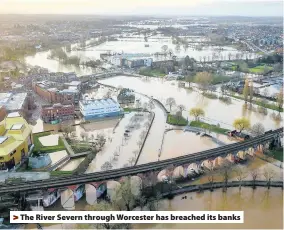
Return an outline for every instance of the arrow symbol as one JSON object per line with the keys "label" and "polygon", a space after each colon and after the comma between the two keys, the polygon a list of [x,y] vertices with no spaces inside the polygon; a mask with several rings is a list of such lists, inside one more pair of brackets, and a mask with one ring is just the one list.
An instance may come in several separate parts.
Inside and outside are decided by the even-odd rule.
{"label": "arrow symbol", "polygon": [[15,215],[13,215],[13,220],[17,220],[19,217]]}

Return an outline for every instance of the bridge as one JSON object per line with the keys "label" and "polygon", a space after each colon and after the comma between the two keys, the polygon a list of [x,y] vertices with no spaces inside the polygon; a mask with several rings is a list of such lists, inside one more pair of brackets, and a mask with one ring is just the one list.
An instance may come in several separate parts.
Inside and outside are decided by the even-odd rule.
{"label": "bridge", "polygon": [[255,138],[252,138],[246,141],[232,144],[204,151],[197,153],[160,161],[129,167],[106,171],[55,178],[39,181],[31,181],[14,184],[1,184],[0,195],[12,193],[33,191],[38,190],[46,190],[50,188],[63,188],[70,186],[86,184],[90,184],[96,187],[109,180],[118,180],[126,176],[137,176],[140,178],[144,178],[143,174],[151,173],[155,172],[158,177],[163,172],[165,176],[172,172],[177,177],[187,177],[189,169],[192,169],[206,167],[208,168],[208,164],[213,163],[216,167],[221,166],[222,157],[234,163],[234,157],[242,158],[246,155],[254,155],[255,151],[267,148],[271,145],[281,145],[281,139],[283,136],[283,128],[281,128],[276,130],[267,132],[264,134]]}

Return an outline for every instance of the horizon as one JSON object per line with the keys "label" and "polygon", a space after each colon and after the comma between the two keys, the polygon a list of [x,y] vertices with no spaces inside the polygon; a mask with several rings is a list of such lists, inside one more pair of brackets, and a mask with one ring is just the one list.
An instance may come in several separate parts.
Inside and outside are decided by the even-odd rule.
{"label": "horizon", "polygon": [[120,0],[119,4],[114,0],[31,0],[0,0],[0,14],[3,15],[95,15],[110,16],[114,15],[121,16],[151,16],[155,17],[164,16],[207,16],[211,17],[222,16],[258,17],[283,17],[283,2],[278,0],[195,0],[188,1],[186,0],[178,0],[174,1],[168,0],[158,1],[144,0],[138,0],[134,1],[128,0]]}

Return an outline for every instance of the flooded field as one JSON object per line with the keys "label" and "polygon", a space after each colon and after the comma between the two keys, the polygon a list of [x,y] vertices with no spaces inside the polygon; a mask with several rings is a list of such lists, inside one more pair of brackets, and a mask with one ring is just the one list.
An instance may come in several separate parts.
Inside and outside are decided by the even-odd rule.
{"label": "flooded field", "polygon": [[156,98],[166,105],[166,99],[172,96],[175,100],[177,105],[181,104],[185,106],[186,110],[182,114],[192,120],[193,118],[189,116],[189,110],[193,107],[202,107],[205,112],[205,119],[208,122],[217,124],[218,123],[225,128],[232,129],[233,122],[236,118],[247,117],[251,121],[251,125],[261,122],[267,130],[279,128],[282,124],[282,120],[278,121],[273,119],[273,114],[277,113],[276,111],[268,110],[267,116],[256,111],[249,110],[248,108],[244,107],[244,102],[239,100],[232,100],[232,104],[226,104],[218,100],[207,98],[194,91],[177,87],[177,82],[170,81],[166,81],[162,79],[146,78],[139,78],[120,76],[99,81],[103,83],[114,86],[123,85],[136,91]]}
{"label": "flooded field", "polygon": [[[161,46],[167,45],[169,50],[172,50],[177,57],[184,57],[187,55],[199,61],[205,57],[206,59],[210,58],[214,55],[216,59],[220,59],[227,60],[229,55],[233,55],[240,54],[241,52],[231,47],[214,47],[201,45],[197,42],[205,41],[205,37],[187,37],[188,41],[191,41],[189,47],[177,47],[173,42],[171,38],[162,36],[161,35],[150,37],[146,43],[143,36],[137,37],[130,35],[125,35],[116,41],[111,41],[103,43],[101,45],[90,47],[82,51],[73,51],[67,54],[71,56],[74,55],[78,57],[83,61],[96,59],[100,59],[100,54],[108,52],[141,53],[149,54],[148,56],[157,52],[162,52]],[[75,72],[79,75],[83,75],[95,73],[98,71],[88,67],[69,65],[65,65],[56,60],[49,59],[50,51],[45,52],[39,52],[33,56],[28,56],[25,60],[27,64],[40,66],[47,69],[52,72]],[[160,60],[165,58],[164,56],[160,57],[153,56],[154,60],[156,59]],[[257,55],[254,54],[249,54],[253,57]],[[145,43],[149,45],[149,47],[145,47]],[[200,47],[197,51],[196,46]]]}
{"label": "flooded field", "polygon": [[[202,137],[193,133],[189,132],[185,132],[182,130],[172,130],[174,131],[170,131],[165,134],[164,142],[160,159],[161,160],[177,157],[188,154],[195,153],[200,151],[204,151],[210,149],[215,148],[219,146],[217,143],[213,142],[211,138],[207,137]],[[229,140],[226,136],[220,135],[218,135],[220,139],[229,144],[233,143],[233,141]]]}

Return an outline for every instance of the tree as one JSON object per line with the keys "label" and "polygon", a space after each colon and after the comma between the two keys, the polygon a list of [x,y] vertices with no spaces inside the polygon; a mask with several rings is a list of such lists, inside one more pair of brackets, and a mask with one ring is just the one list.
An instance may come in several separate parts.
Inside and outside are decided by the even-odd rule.
{"label": "tree", "polygon": [[261,123],[258,123],[254,124],[251,128],[251,133],[255,136],[259,136],[265,133],[265,129],[264,127]]}
{"label": "tree", "polygon": [[240,182],[239,189],[240,190],[241,190],[242,182],[247,176],[247,171],[245,169],[238,165],[234,170],[234,171],[236,175],[237,180]]}
{"label": "tree", "polygon": [[181,114],[184,110],[185,112],[185,106],[181,104],[177,106],[178,109]]}
{"label": "tree", "polygon": [[246,130],[250,128],[250,122],[247,118],[243,117],[241,118],[239,118],[234,121],[233,125],[238,131],[239,129],[240,134],[243,130]]}
{"label": "tree", "polygon": [[276,101],[277,101],[278,108],[279,112],[280,112],[283,107],[283,87],[282,87],[277,95]]}
{"label": "tree", "polygon": [[121,186],[120,186],[115,193],[115,194],[112,200],[113,204],[120,210],[124,210],[131,211],[134,207],[136,203],[136,202],[141,194],[140,195],[141,190],[141,187],[137,189],[139,189],[140,190],[139,194],[134,194],[133,191],[131,181],[131,177],[126,177],[122,179]]}
{"label": "tree", "polygon": [[111,98],[112,93],[109,89],[104,96],[105,99],[110,98]]}
{"label": "tree", "polygon": [[166,100],[166,106],[167,104],[170,108],[170,112],[172,108],[172,107],[176,105],[176,102],[174,98],[171,97]]}
{"label": "tree", "polygon": [[231,170],[229,162],[226,162],[222,167],[220,171],[220,173],[222,177],[223,182],[224,184],[223,191],[224,193],[227,189],[227,186],[229,178],[231,174]]}
{"label": "tree", "polygon": [[111,162],[108,161],[106,162],[101,166],[101,170],[103,171],[107,171],[112,169],[113,168],[113,164],[112,166]]}
{"label": "tree", "polygon": [[255,183],[259,175],[259,171],[256,169],[252,169],[254,170],[250,171],[250,174],[252,178],[253,182],[253,189],[255,189],[256,188]]}
{"label": "tree", "polygon": [[200,108],[195,107],[197,108],[192,108],[190,111],[190,115],[195,117],[196,122],[197,121],[197,119],[198,121],[200,116],[204,116],[205,114],[204,110]]}
{"label": "tree", "polygon": [[97,141],[97,144],[100,149],[105,145],[106,141],[105,135],[103,134],[97,134],[97,139],[96,137]]}
{"label": "tree", "polygon": [[[126,223],[114,223],[116,224],[108,223],[97,223],[93,224],[77,224],[76,228],[81,229],[130,229],[130,224]],[[102,201],[92,206],[88,206],[86,207],[86,211],[116,211],[115,207],[112,204],[105,201]]]}
{"label": "tree", "polygon": [[264,173],[263,174],[267,181],[268,189],[270,189],[271,182],[272,178],[276,175],[275,174],[274,170],[271,169],[267,167],[264,169]]}
{"label": "tree", "polygon": [[253,82],[251,81],[249,90],[250,102],[251,104],[252,102],[252,101],[254,94]]}
{"label": "tree", "polygon": [[211,186],[210,191],[213,191],[213,185],[215,178],[215,174],[213,170],[213,165],[212,163],[212,167],[209,171],[207,175],[208,182],[209,182]]}
{"label": "tree", "polygon": [[208,86],[211,84],[213,79],[211,74],[207,72],[198,72],[196,76],[195,77],[195,82],[199,84],[202,88],[200,89],[204,90],[207,90]]}
{"label": "tree", "polygon": [[185,69],[188,69],[188,67],[190,64],[190,59],[188,55],[184,58],[184,63]]}
{"label": "tree", "polygon": [[249,87],[249,80],[247,79],[246,78],[245,83],[243,91],[243,94],[245,101],[246,104],[248,100],[249,90],[250,92]]}
{"label": "tree", "polygon": [[164,53],[166,53],[168,49],[168,46],[167,45],[163,45],[161,48]]}

